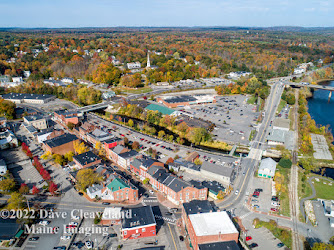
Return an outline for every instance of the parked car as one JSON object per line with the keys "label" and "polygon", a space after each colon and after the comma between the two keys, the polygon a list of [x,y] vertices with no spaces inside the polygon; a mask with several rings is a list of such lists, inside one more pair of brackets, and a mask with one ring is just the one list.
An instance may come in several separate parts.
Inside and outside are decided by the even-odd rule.
{"label": "parked car", "polygon": [[276,208],[271,208],[270,210],[274,212],[278,212],[278,209]]}
{"label": "parked car", "polygon": [[262,188],[259,188],[255,189],[255,192],[263,192],[263,189]]}
{"label": "parked car", "polygon": [[66,241],[66,240],[70,240],[71,238],[71,236],[61,236],[60,239]]}
{"label": "parked car", "polygon": [[108,202],[102,202],[102,205],[110,205],[110,203]]}
{"label": "parked car", "polygon": [[87,241],[86,240],[85,245],[87,248],[88,249],[92,249],[92,242],[91,241]]}
{"label": "parked car", "polygon": [[254,248],[259,246],[258,245],[257,243],[253,243],[249,245],[250,248]]}
{"label": "parked car", "polygon": [[260,206],[258,205],[253,205],[254,208],[258,208],[259,210]]}
{"label": "parked car", "polygon": [[39,237],[33,237],[29,238],[29,241],[38,241],[39,239]]}
{"label": "parked car", "polygon": [[279,248],[280,248],[284,247],[284,243],[280,242],[282,243],[278,243],[277,246]]}
{"label": "parked car", "polygon": [[252,240],[252,237],[251,236],[247,236],[246,239],[246,241],[248,241]]}
{"label": "parked car", "polygon": [[239,191],[240,190],[236,190],[235,193],[235,195],[238,195]]}
{"label": "parked car", "polygon": [[78,226],[78,223],[76,222],[70,222],[69,225]]}
{"label": "parked car", "polygon": [[149,193],[153,195],[154,193],[154,191],[153,190],[149,190]]}
{"label": "parked car", "polygon": [[179,237],[180,241],[184,241],[184,238],[181,234]]}
{"label": "parked car", "polygon": [[270,204],[273,206],[277,206],[275,207],[280,206],[279,202],[276,202],[274,201]]}
{"label": "parked car", "polygon": [[49,222],[51,221],[44,220],[42,221],[41,222],[40,220],[39,225],[45,226],[51,223]]}
{"label": "parked car", "polygon": [[277,196],[272,196],[272,199],[270,200],[274,201],[278,201],[279,200]]}

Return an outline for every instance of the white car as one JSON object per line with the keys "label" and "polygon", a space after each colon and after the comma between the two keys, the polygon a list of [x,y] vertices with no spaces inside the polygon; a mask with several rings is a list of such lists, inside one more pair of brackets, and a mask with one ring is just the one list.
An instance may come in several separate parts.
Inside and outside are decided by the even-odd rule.
{"label": "white car", "polygon": [[80,217],[76,215],[72,215],[72,219],[75,220],[79,220],[80,218]]}
{"label": "white car", "polygon": [[60,239],[64,241],[72,239],[71,238],[71,236],[61,236]]}
{"label": "white car", "polygon": [[41,222],[40,220],[39,225],[45,226],[51,223],[49,222],[51,221],[44,220],[42,221]]}
{"label": "white car", "polygon": [[70,222],[69,225],[74,226],[78,226],[78,223],[76,222]]}
{"label": "white car", "polygon": [[87,248],[88,249],[92,249],[92,242],[91,241],[87,241],[86,240],[85,245]]}
{"label": "white car", "polygon": [[240,190],[236,190],[235,193],[235,195],[238,195],[239,191]]}
{"label": "white car", "polygon": [[277,207],[281,205],[277,202],[273,201],[271,204],[272,206],[276,206]]}
{"label": "white car", "polygon": [[149,193],[153,195],[154,193],[154,191],[150,190],[149,189]]}

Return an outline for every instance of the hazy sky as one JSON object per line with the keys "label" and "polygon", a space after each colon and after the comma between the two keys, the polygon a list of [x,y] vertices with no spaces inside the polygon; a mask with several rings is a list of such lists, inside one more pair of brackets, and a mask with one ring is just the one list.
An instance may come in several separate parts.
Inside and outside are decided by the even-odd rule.
{"label": "hazy sky", "polygon": [[0,0],[0,27],[103,27],[126,26],[259,26],[263,27],[272,26],[334,26],[334,0],[215,0]]}

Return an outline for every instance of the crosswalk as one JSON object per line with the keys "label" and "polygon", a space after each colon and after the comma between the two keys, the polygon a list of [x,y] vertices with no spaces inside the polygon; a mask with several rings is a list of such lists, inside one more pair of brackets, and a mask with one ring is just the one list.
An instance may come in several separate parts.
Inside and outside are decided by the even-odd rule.
{"label": "crosswalk", "polygon": [[163,220],[169,223],[174,224],[176,220],[171,218],[163,217],[164,216],[155,215],[155,218],[162,220]]}
{"label": "crosswalk", "polygon": [[241,219],[243,219],[253,213],[254,212],[250,211],[249,212],[239,217]]}

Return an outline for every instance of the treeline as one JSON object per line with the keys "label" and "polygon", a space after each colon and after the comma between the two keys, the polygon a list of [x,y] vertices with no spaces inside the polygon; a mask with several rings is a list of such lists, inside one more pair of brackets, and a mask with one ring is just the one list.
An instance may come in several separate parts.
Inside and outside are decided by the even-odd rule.
{"label": "treeline", "polygon": [[262,99],[266,99],[269,96],[270,92],[270,88],[267,84],[267,82],[260,79],[260,80],[255,77],[250,78],[244,81],[239,80],[237,83],[232,83],[228,85],[219,85],[215,87],[215,91],[216,90],[218,95],[240,94],[251,94]]}
{"label": "treeline", "polygon": [[[212,77],[228,73],[232,71],[252,71],[254,75],[261,79],[277,76],[284,76],[292,72],[297,65],[303,62],[316,61],[321,58],[328,62],[332,62],[333,48],[333,37],[329,35],[300,34],[294,33],[263,31],[245,33],[244,31],[189,31],[171,32],[167,31],[147,32],[129,32],[97,33],[93,31],[89,33],[28,33],[16,33],[4,32],[0,34],[0,73],[12,76],[23,76],[23,71],[28,69],[32,73],[29,79],[34,80],[46,78],[51,76],[56,78],[69,77],[91,80],[96,83],[106,83],[110,85],[117,85],[121,83],[121,78],[130,71],[126,68],[126,63],[139,61],[144,68],[147,61],[147,54],[150,50],[151,65],[157,66],[157,68],[143,72],[149,82],[173,81],[203,77]],[[17,59],[13,64],[6,61],[13,57]],[[117,62],[121,63],[117,67],[112,64]],[[304,42],[299,42],[301,38]]]}
{"label": "treeline", "polygon": [[[171,141],[175,140],[178,143],[183,144],[185,139],[196,145],[198,145],[212,141],[211,135],[206,129],[197,127],[189,127],[185,122],[177,123],[176,118],[172,116],[168,115],[164,115],[157,111],[146,110],[142,108],[135,105],[124,103],[118,111],[118,114],[123,115],[141,120],[147,123],[142,126],[136,124],[130,119],[127,125],[134,128],[139,130],[143,130],[144,132],[152,135],[156,135],[161,138]],[[158,131],[151,125],[153,124],[165,128],[170,131],[178,135],[180,137],[175,138],[171,135],[167,135],[163,130]],[[114,118],[112,114],[109,118]]]}
{"label": "treeline", "polygon": [[88,105],[95,104],[101,102],[101,91],[95,89],[95,88],[79,85],[75,86],[76,85],[70,85],[66,87],[60,87],[52,86],[45,84],[40,81],[32,82],[23,84],[16,87],[11,87],[13,88],[6,89],[6,93],[24,93],[47,94],[54,95],[58,98],[62,99],[66,99],[80,105]]}

